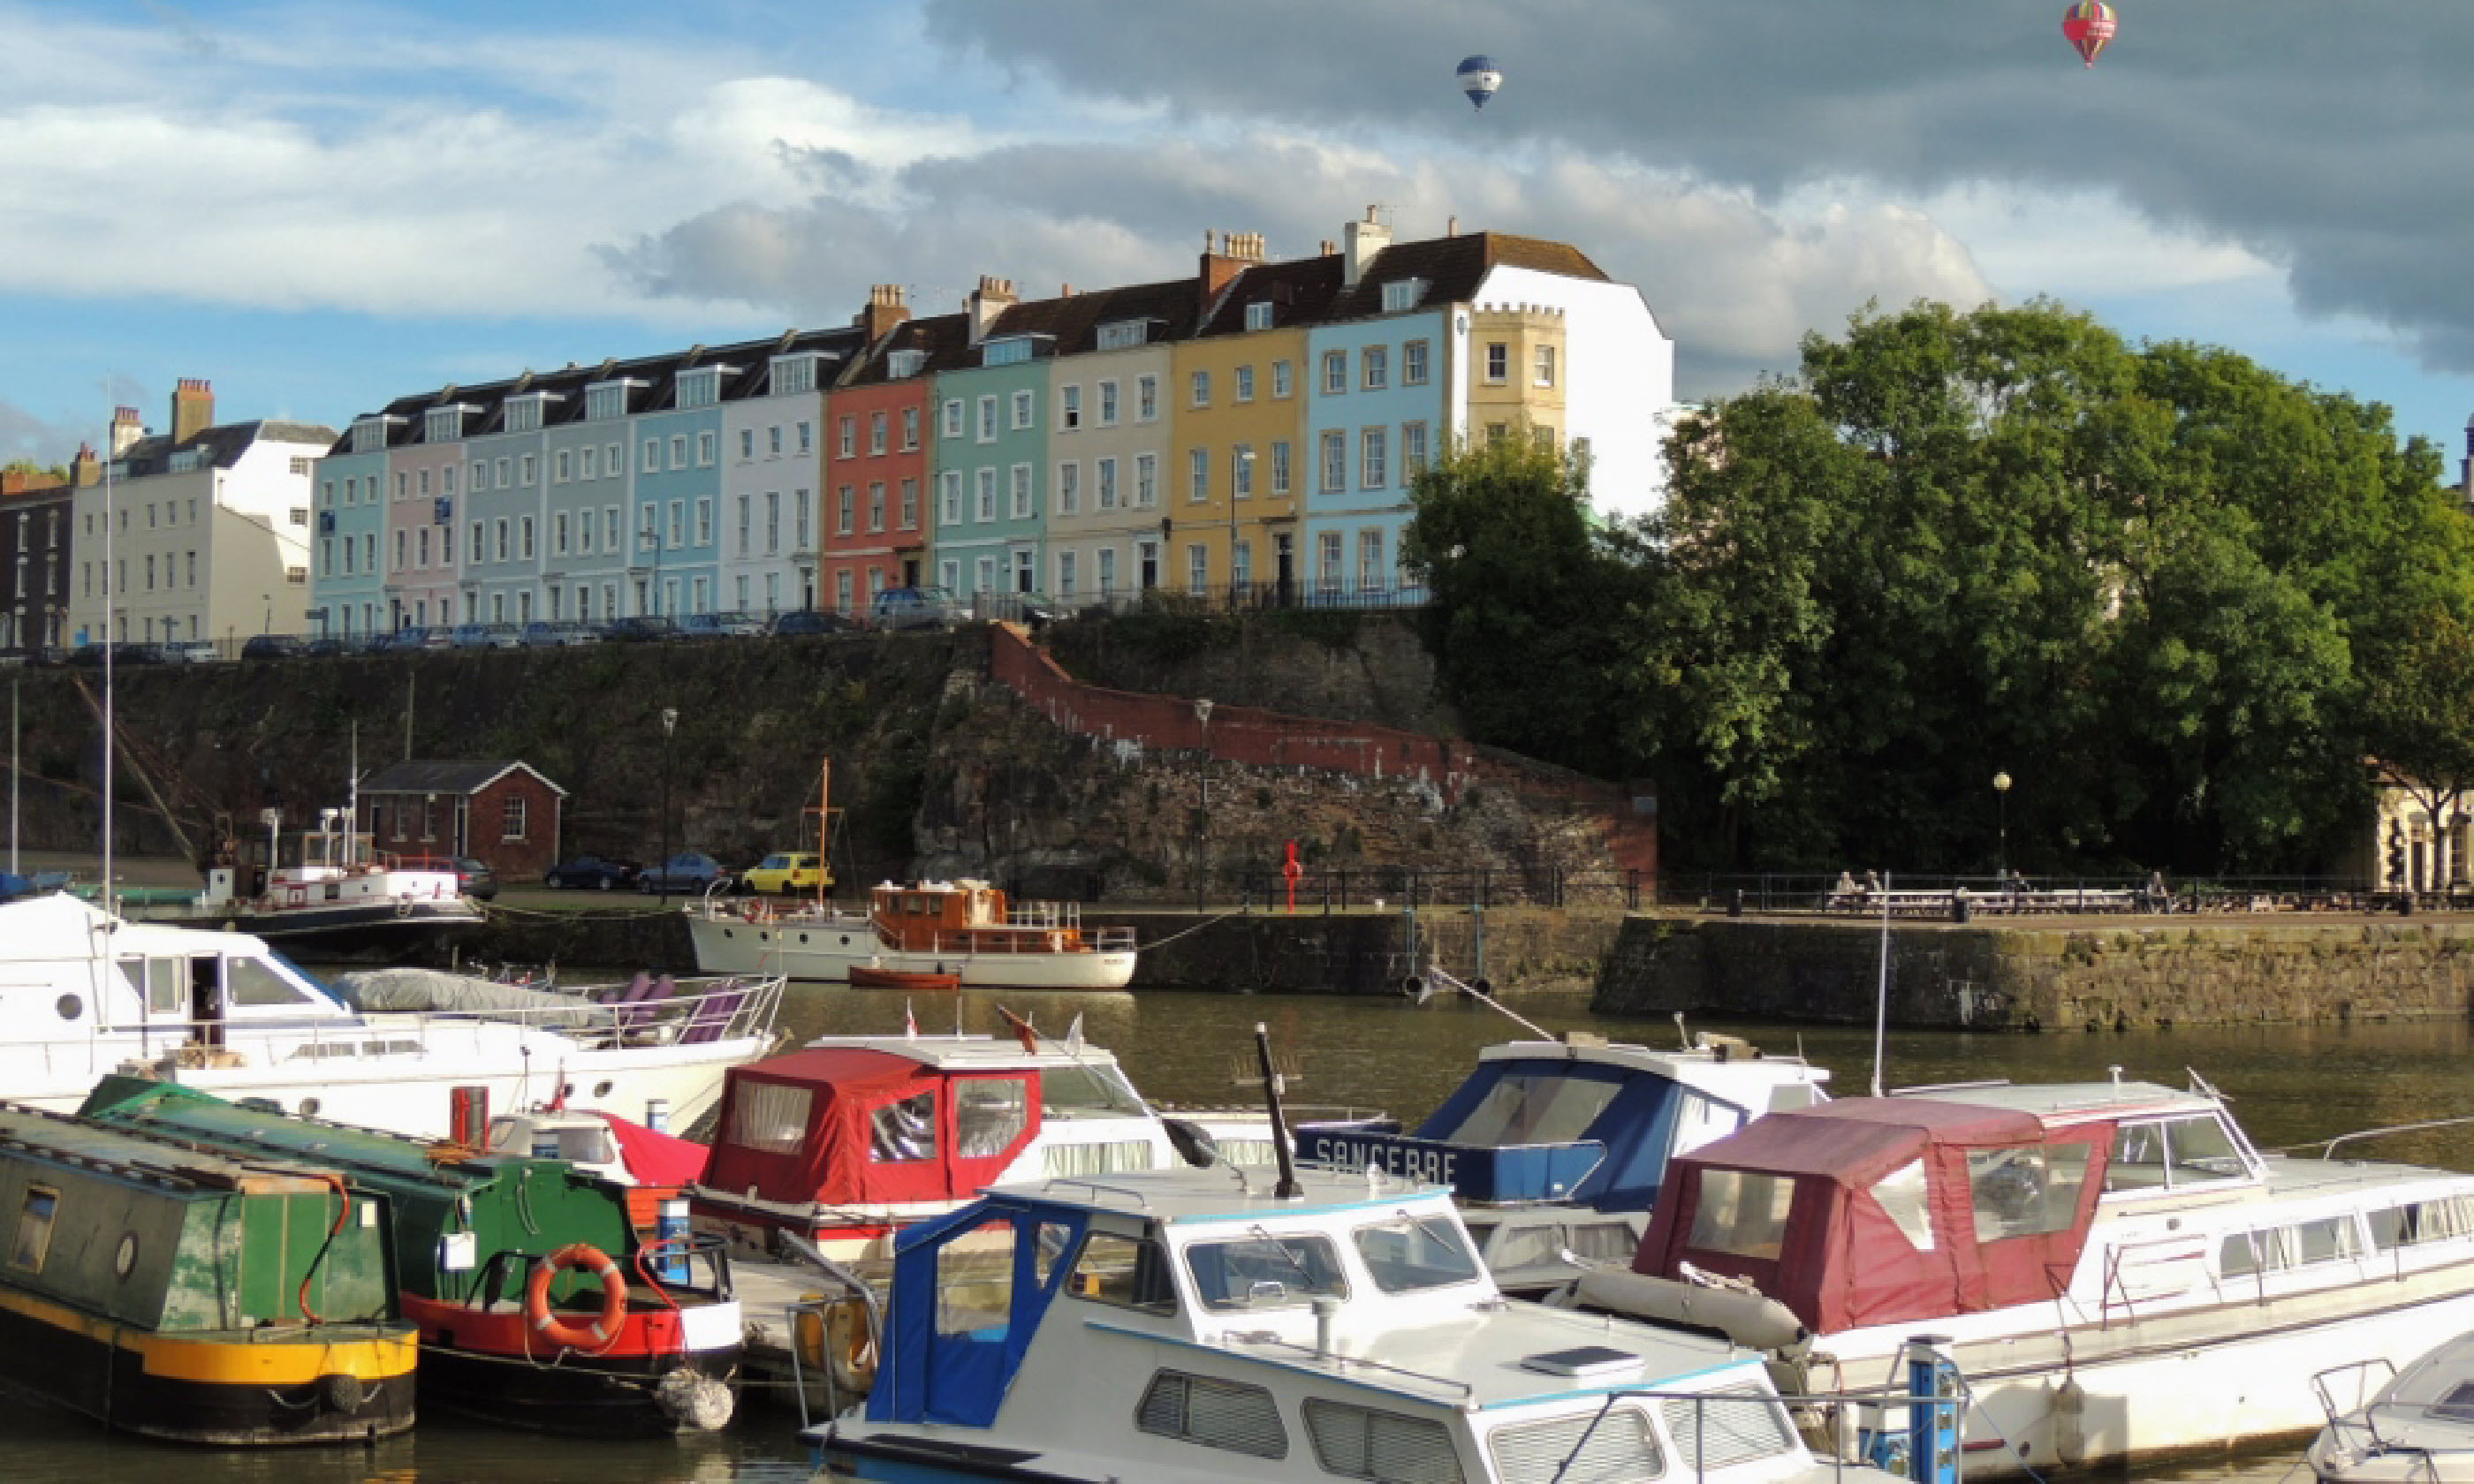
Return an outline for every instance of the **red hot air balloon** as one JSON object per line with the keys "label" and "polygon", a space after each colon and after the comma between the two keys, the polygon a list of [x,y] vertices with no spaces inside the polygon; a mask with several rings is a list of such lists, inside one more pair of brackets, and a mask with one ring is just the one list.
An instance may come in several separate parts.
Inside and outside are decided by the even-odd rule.
{"label": "red hot air balloon", "polygon": [[2114,8],[2098,0],[2082,0],[2067,9],[2062,23],[2063,35],[2078,53],[2090,68],[2116,34],[2118,23]]}

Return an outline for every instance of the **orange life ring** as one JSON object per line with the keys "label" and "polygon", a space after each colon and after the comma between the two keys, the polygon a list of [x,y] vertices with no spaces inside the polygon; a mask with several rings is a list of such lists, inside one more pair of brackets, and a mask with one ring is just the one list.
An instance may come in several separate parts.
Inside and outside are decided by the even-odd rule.
{"label": "orange life ring", "polygon": [[[557,1250],[536,1263],[527,1281],[524,1309],[527,1322],[547,1340],[570,1349],[598,1351],[614,1342],[627,1314],[628,1287],[618,1267],[608,1256],[590,1244],[571,1243]],[[549,1305],[549,1289],[557,1272],[573,1267],[593,1274],[602,1284],[601,1316],[588,1328],[559,1319]]]}

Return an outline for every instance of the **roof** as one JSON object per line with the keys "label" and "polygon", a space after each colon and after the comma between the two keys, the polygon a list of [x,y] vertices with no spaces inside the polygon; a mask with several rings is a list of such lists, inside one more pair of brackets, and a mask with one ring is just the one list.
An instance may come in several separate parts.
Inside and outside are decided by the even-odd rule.
{"label": "roof", "polygon": [[1090,291],[1014,304],[1000,314],[982,340],[1039,334],[1052,338],[1055,355],[1087,353],[1097,348],[1097,331],[1101,325],[1128,321],[1158,321],[1146,345],[1189,338],[1201,310],[1200,279],[1188,278]]}
{"label": "roof", "polygon": [[[982,1035],[945,1036],[823,1037],[806,1042],[807,1051],[867,1051],[943,1072],[971,1072],[1071,1066],[1118,1065],[1114,1053],[1095,1047],[1069,1049],[1064,1041],[1048,1041],[1039,1051],[1026,1051],[1015,1039]],[[797,1061],[802,1053],[791,1053],[761,1065],[768,1066]]]}
{"label": "roof", "polygon": [[197,453],[201,465],[229,469],[259,441],[330,446],[338,441],[337,431],[322,424],[258,419],[210,426],[183,440],[175,441],[167,435],[152,434],[139,438],[116,461],[124,478],[139,478],[170,472],[172,457],[181,453]]}
{"label": "roof", "polygon": [[1488,273],[1498,267],[1513,267],[1599,281],[1613,281],[1577,249],[1567,244],[1498,232],[1481,232],[1394,244],[1381,251],[1364,272],[1358,284],[1336,295],[1328,318],[1335,320],[1368,318],[1382,313],[1381,284],[1410,277],[1424,278],[1428,285],[1419,306],[1473,299]]}
{"label": "roof", "polygon": [[[843,389],[923,377],[937,371],[960,369],[971,364],[968,316],[960,313],[906,319],[849,367],[837,386]],[[890,371],[891,356],[897,351],[921,351],[923,362],[911,377],[897,378]]]}
{"label": "roof", "polygon": [[1060,1177],[991,1187],[987,1194],[1026,1202],[1133,1215],[1184,1225],[1279,1220],[1363,1209],[1394,1210],[1406,1204],[1449,1203],[1449,1187],[1371,1175],[1299,1168],[1296,1173],[1300,1194],[1293,1200],[1273,1196],[1277,1176],[1271,1167],[1224,1165],[1203,1169],[1162,1169],[1112,1173],[1098,1182]]}
{"label": "roof", "polygon": [[523,770],[562,798],[568,792],[528,764],[518,760],[422,760],[394,763],[364,778],[359,786],[363,792],[473,794],[513,771]]}
{"label": "roof", "polygon": [[1894,1090],[1893,1097],[1902,1100],[1926,1100],[2020,1112],[2052,1123],[2067,1123],[2092,1117],[2112,1118],[2140,1113],[2195,1113],[2217,1109],[2216,1100],[2149,1082],[2084,1082],[2025,1085],[1994,1084]]}
{"label": "roof", "polygon": [[1342,288],[1346,270],[1343,258],[1337,253],[1278,263],[1249,265],[1224,288],[1206,320],[1194,333],[1205,337],[1247,332],[1246,308],[1254,302],[1269,301],[1273,306],[1273,329],[1322,322]]}
{"label": "roof", "polygon": [[1699,1164],[1784,1175],[1823,1175],[1858,1186],[1911,1159],[1926,1144],[1979,1145],[2036,1142],[2044,1133],[2040,1120],[2017,1111],[1921,1098],[1856,1098],[1762,1116],[1733,1135],[1680,1158]]}

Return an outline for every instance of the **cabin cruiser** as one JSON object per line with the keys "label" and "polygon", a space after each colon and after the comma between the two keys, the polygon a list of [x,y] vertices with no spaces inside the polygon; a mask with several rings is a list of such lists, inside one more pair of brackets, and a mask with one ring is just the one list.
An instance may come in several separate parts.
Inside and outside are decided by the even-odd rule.
{"label": "cabin cruiser", "polygon": [[1739,1130],[1755,1117],[1822,1102],[1829,1073],[1797,1058],[1767,1058],[1740,1039],[1704,1034],[1678,1050],[1655,1049],[1573,1031],[1558,1039],[1522,1040],[1485,1047],[1468,1078],[1411,1135],[1387,1127],[1300,1129],[1299,1155],[1305,1161],[1359,1170],[1371,1165],[1395,1175],[1448,1185],[1460,1202],[1468,1233],[1500,1288],[1533,1297],[1571,1281],[1577,1267],[1626,1264],[1638,1247],[1671,1158]]}
{"label": "cabin cruiser", "polygon": [[434,1138],[452,1133],[452,1107],[473,1114],[475,1143],[489,1106],[518,1108],[555,1102],[641,1115],[659,1105],[684,1126],[714,1107],[726,1069],[771,1047],[781,980],[712,984],[702,993],[677,994],[647,976],[642,995],[611,1005],[567,993],[449,1011],[357,1010],[250,935],[127,921],[64,894],[0,903],[0,1097],[70,1113],[104,1075],[121,1071],[185,1084],[229,1099],[262,1098],[283,1111]]}
{"label": "cabin cruiser", "polygon": [[[2386,1359],[2333,1368],[2313,1377],[2330,1420],[2307,1448],[2306,1459],[2317,1478],[2327,1484],[2466,1484],[2474,1479],[2474,1332],[2448,1340],[2399,1370]],[[2368,1397],[2348,1408],[2338,1402],[2332,1389],[2348,1383],[2376,1385]]]}
{"label": "cabin cruiser", "polygon": [[171,924],[218,927],[254,934],[293,952],[333,960],[409,951],[442,932],[477,926],[485,920],[478,905],[463,894],[460,873],[451,859],[392,857],[375,850],[373,836],[338,826],[346,811],[327,809],[321,828],[272,840],[277,855],[257,891],[247,890],[236,850],[228,850],[206,869],[203,891],[163,900],[140,900],[135,895],[119,904],[131,917]]}
{"label": "cabin cruiser", "polygon": [[1974,1389],[1964,1450],[1970,1475],[1995,1476],[2302,1432],[2323,1420],[2308,1378],[2331,1355],[2403,1357],[2474,1323],[2474,1176],[2405,1165],[2261,1155],[2217,1093],[2195,1078],[2189,1092],[2142,1082],[1926,1089],[1769,1114],[1729,1137],[1679,1156],[1631,1272],[1583,1275],[1562,1302],[1730,1335],[1830,1389],[1870,1384],[1884,1376],[1903,1338],[1923,1327],[1943,1334]]}
{"label": "cabin cruiser", "polygon": [[756,897],[740,901],[709,898],[687,909],[698,969],[707,973],[785,974],[795,980],[848,984],[854,965],[900,974],[956,975],[962,987],[1082,991],[1121,991],[1130,982],[1137,956],[1131,928],[1085,928],[1077,903],[1064,902],[1009,903],[1007,893],[983,880],[876,886],[865,914],[847,912],[828,902],[785,907]]}
{"label": "cabin cruiser", "polygon": [[1668,1471],[1730,1484],[1884,1484],[1886,1473],[1817,1463],[1791,1424],[1758,1356],[1716,1340],[1505,1300],[1478,1261],[1446,1189],[1382,1175],[1212,1168],[1141,1172],[1006,1185],[900,1237],[876,1385],[864,1401],[803,1432],[831,1480],[1142,1480],[1150,1484],[1352,1478],[1509,1484],[1654,1478]]}

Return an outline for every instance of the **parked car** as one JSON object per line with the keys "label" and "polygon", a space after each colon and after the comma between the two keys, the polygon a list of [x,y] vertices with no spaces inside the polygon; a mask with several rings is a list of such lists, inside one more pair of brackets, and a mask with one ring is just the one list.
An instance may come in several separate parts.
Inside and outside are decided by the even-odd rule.
{"label": "parked car", "polygon": [[408,626],[397,630],[387,636],[381,647],[394,650],[444,649],[451,643],[450,629],[440,627]]}
{"label": "parked car", "polygon": [[521,632],[514,625],[506,623],[470,623],[456,626],[449,633],[449,645],[458,648],[513,648],[522,643]]}
{"label": "parked car", "polygon": [[713,612],[687,615],[679,621],[680,636],[691,638],[713,638],[761,635],[765,631],[763,622],[751,614],[740,612]]}
{"label": "parked car", "polygon": [[818,854],[808,852],[775,852],[765,856],[757,866],[750,868],[742,874],[741,882],[747,892],[785,895],[813,892],[833,882],[830,874]]}
{"label": "parked car", "polygon": [[733,874],[713,856],[690,851],[673,854],[667,861],[642,872],[637,883],[640,892],[682,892],[702,893],[716,883],[731,878]]}
{"label": "parked car", "polygon": [[668,617],[654,615],[630,615],[612,619],[601,627],[598,636],[601,640],[615,642],[643,642],[667,640],[679,636],[676,623]]}
{"label": "parked car", "polygon": [[296,658],[303,654],[303,642],[297,635],[263,634],[248,638],[241,648],[241,658],[246,660],[276,660]]}
{"label": "parked car", "polygon": [[[169,662],[169,658],[161,647],[153,643],[122,640],[109,646],[111,663],[115,666],[160,664]],[[77,650],[68,659],[69,664],[85,667],[100,667],[104,663],[106,646],[100,643],[89,643]]]}
{"label": "parked car", "polygon": [[524,626],[521,642],[527,647],[557,647],[596,643],[600,634],[588,625],[570,621],[535,620]]}
{"label": "parked car", "polygon": [[768,632],[775,636],[836,634],[856,630],[859,626],[855,620],[836,610],[795,610],[779,613],[772,622]]}
{"label": "parked car", "polygon": [[499,884],[493,868],[486,862],[474,857],[410,857],[399,862],[403,869],[440,872],[452,871],[457,875],[459,893],[479,900],[491,900],[497,895]]}
{"label": "parked car", "polygon": [[584,854],[553,866],[545,873],[544,883],[548,887],[609,890],[634,885],[643,870],[638,863]]}
{"label": "parked car", "polygon": [[971,618],[969,607],[943,586],[891,587],[879,591],[871,602],[871,619],[876,628],[891,630],[948,629]]}
{"label": "parked car", "polygon": [[219,662],[225,658],[222,650],[214,641],[199,639],[175,641],[164,646],[167,658],[175,662],[189,663],[208,663]]}

